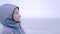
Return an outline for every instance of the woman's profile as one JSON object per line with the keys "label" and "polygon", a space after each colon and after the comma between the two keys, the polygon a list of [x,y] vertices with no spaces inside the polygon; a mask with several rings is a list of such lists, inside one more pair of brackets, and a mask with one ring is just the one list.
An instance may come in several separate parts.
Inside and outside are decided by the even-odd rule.
{"label": "woman's profile", "polygon": [[2,30],[1,30],[0,34],[25,34],[24,30],[21,26],[21,20],[20,22],[21,15],[19,13],[19,7],[15,5],[11,4],[4,4],[0,6],[0,21],[3,26]]}

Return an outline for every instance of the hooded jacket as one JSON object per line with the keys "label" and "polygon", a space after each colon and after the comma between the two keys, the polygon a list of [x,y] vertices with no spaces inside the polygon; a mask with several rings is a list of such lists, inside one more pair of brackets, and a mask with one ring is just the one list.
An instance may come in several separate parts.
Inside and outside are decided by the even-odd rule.
{"label": "hooded jacket", "polygon": [[2,30],[1,30],[0,34],[25,34],[25,33],[22,27],[21,28],[21,23],[20,20],[17,24],[16,22],[12,20],[12,16],[15,8],[19,7],[11,4],[3,4],[5,5],[1,5],[0,8],[0,21],[3,26]]}

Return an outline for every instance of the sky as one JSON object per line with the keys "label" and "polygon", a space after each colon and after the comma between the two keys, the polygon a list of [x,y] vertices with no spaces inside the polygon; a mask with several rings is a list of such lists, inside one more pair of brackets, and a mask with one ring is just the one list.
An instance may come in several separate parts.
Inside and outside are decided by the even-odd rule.
{"label": "sky", "polygon": [[10,1],[6,0],[0,0],[0,5],[5,4],[12,4],[16,5],[20,7],[20,13],[22,17],[20,18],[35,18],[48,19],[59,19],[60,17],[60,1],[59,3],[60,0],[8,0]]}

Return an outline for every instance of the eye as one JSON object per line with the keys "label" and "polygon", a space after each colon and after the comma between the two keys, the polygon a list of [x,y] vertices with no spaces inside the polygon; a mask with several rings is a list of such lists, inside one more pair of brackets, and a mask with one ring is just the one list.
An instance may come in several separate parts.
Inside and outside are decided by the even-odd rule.
{"label": "eye", "polygon": [[19,14],[19,10],[17,8],[14,13],[15,14]]}
{"label": "eye", "polygon": [[14,14],[19,14],[19,11],[15,11]]}
{"label": "eye", "polygon": [[18,14],[18,12],[15,12],[15,14]]}

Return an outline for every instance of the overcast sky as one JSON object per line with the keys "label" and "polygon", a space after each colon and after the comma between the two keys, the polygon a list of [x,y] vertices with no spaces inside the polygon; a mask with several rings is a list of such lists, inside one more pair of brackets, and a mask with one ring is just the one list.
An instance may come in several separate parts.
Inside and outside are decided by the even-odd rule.
{"label": "overcast sky", "polygon": [[60,0],[0,0],[0,5],[8,3],[9,4],[14,4],[20,7],[20,11],[22,18],[43,18],[41,19],[50,18],[48,19],[53,18],[60,18]]}

